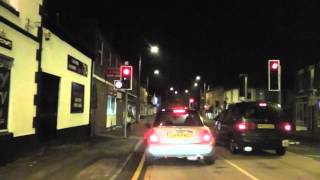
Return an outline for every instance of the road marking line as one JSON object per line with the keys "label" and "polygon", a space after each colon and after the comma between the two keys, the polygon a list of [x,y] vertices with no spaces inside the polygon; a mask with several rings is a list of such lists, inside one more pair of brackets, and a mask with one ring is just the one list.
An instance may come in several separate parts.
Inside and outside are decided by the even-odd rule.
{"label": "road marking line", "polygon": [[238,170],[242,173],[244,174],[253,180],[260,180],[248,172],[238,166],[230,161],[226,159],[224,159],[226,162]]}
{"label": "road marking line", "polygon": [[137,169],[136,170],[133,177],[132,176],[131,180],[138,180],[139,177],[142,171],[144,165],[145,159],[145,154],[143,154],[143,155]]}
{"label": "road marking line", "polygon": [[144,141],[140,140],[135,146],[134,150],[130,154],[126,159],[119,169],[117,171],[110,179],[111,180],[115,180],[121,173],[127,164],[134,154],[138,149],[142,143]]}

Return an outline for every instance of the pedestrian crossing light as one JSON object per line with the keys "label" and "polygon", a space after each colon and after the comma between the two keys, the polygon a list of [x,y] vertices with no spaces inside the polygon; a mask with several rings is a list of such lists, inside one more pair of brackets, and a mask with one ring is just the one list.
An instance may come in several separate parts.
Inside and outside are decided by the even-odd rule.
{"label": "pedestrian crossing light", "polygon": [[280,60],[269,60],[268,63],[268,90],[271,91],[280,91],[281,89],[281,71]]}
{"label": "pedestrian crossing light", "polygon": [[132,85],[133,71],[133,67],[131,66],[121,66],[120,69],[120,80],[122,84],[122,85],[121,89],[130,90],[132,90]]}

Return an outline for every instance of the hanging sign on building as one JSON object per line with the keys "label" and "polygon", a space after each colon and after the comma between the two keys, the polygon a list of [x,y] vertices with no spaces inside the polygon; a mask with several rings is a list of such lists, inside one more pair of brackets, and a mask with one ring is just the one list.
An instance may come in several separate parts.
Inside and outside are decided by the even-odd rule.
{"label": "hanging sign on building", "polygon": [[84,63],[73,57],[69,55],[68,58],[68,70],[69,70],[84,76],[87,76],[88,72],[88,68],[87,64]]}

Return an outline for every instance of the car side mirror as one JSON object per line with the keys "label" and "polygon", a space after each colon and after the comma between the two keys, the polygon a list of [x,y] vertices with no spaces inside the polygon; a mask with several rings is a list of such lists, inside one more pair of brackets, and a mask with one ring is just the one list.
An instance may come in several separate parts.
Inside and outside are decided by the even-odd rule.
{"label": "car side mirror", "polygon": [[146,125],[145,123],[145,127],[148,129],[152,128],[151,127],[151,124],[147,123]]}

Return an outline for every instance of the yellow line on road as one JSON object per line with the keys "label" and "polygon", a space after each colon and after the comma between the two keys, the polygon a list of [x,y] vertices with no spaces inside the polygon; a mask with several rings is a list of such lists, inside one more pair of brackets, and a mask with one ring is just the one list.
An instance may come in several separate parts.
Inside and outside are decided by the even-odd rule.
{"label": "yellow line on road", "polygon": [[133,178],[132,176],[131,180],[138,180],[139,177],[142,171],[144,165],[145,159],[145,154],[143,154],[142,158],[138,166],[138,167],[135,172]]}
{"label": "yellow line on road", "polygon": [[226,159],[224,159],[226,162],[238,170],[242,173],[249,177],[250,179],[255,180],[260,180],[248,172],[238,166],[230,161]]}

